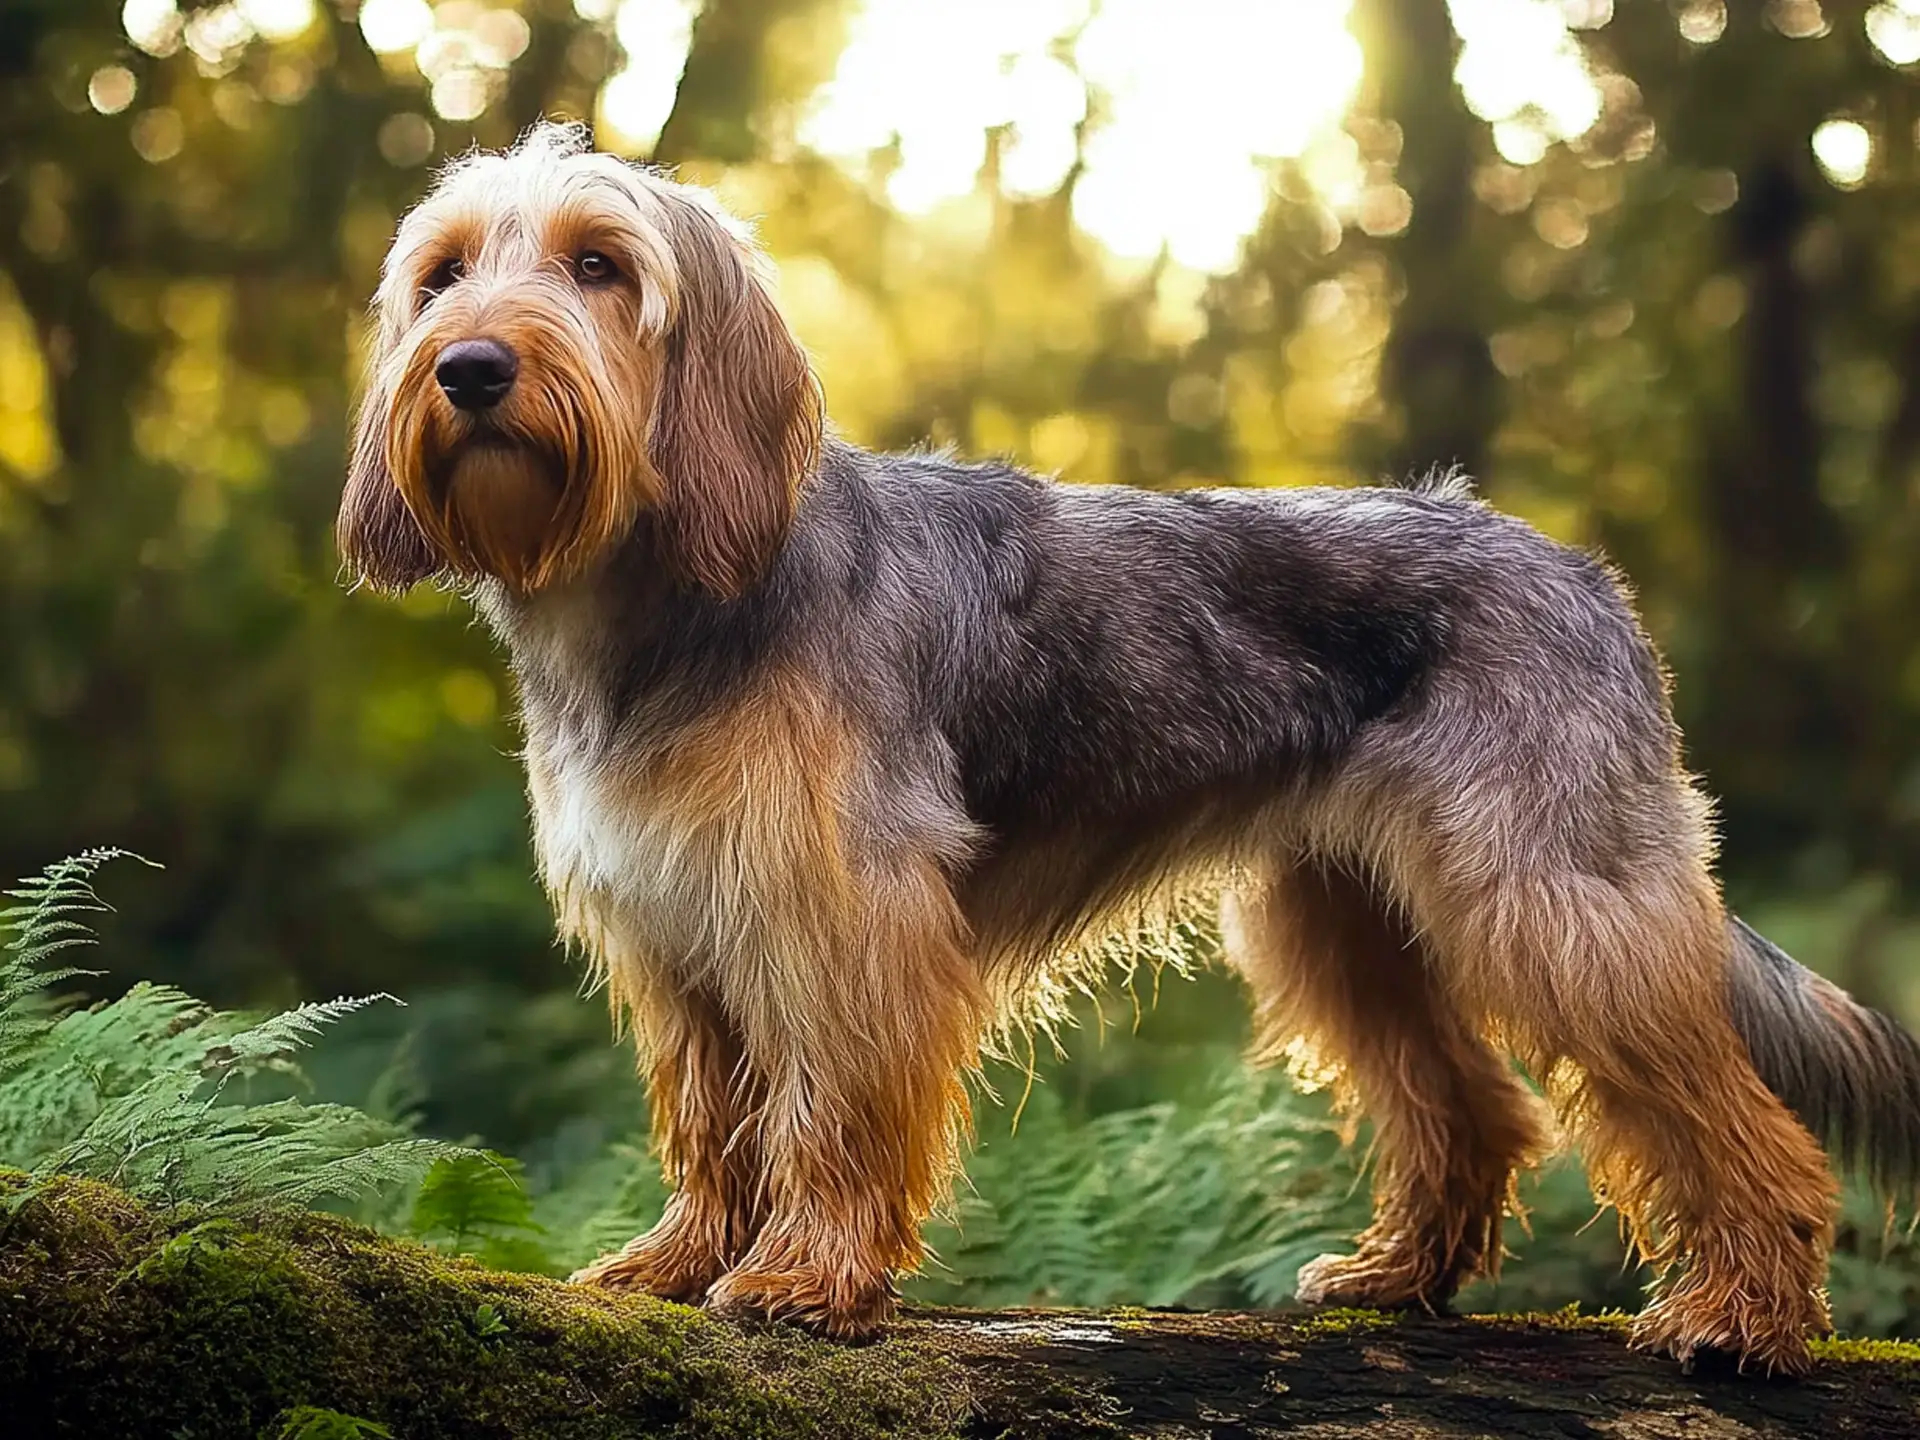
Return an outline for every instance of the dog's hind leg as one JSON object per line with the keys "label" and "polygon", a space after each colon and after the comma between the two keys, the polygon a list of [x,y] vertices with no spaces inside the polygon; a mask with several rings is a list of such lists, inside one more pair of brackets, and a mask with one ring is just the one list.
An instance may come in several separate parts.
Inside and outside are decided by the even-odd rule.
{"label": "dog's hind leg", "polygon": [[1330,863],[1287,861],[1258,888],[1228,898],[1224,917],[1230,959],[1248,980],[1255,997],[1260,1058],[1293,1058],[1333,1070],[1343,1106],[1374,1121],[1376,1139],[1375,1218],[1351,1255],[1322,1257],[1302,1269],[1298,1296],[1307,1302],[1363,1306],[1443,1306],[1459,1286],[1498,1267],[1501,1222],[1515,1169],[1538,1155],[1544,1141],[1540,1107],[1442,991],[1425,943],[1370,884]]}
{"label": "dog's hind leg", "polygon": [[1729,1015],[1729,929],[1711,877],[1684,833],[1680,842],[1615,860],[1612,874],[1542,872],[1538,865],[1476,880],[1435,910],[1461,954],[1477,957],[1472,982],[1550,1093],[1582,1152],[1597,1196],[1621,1210],[1643,1255],[1661,1276],[1655,1299],[1635,1323],[1637,1342],[1684,1360],[1701,1348],[1726,1351],[1771,1370],[1800,1371],[1810,1363],[1807,1337],[1828,1325],[1822,1285],[1836,1189],[1819,1144],[1760,1080]]}

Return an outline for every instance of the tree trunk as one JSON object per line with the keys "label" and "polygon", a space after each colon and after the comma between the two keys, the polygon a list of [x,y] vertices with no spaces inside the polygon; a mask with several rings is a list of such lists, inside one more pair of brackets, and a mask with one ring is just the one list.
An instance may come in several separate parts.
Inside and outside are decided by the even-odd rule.
{"label": "tree trunk", "polygon": [[1343,1312],[1303,1315],[910,1311],[874,1346],[840,1347],[779,1327],[730,1325],[688,1308],[489,1271],[330,1217],[297,1213],[215,1218],[154,1211],[96,1183],[0,1178],[0,1406],[8,1434],[151,1436],[637,1437],[859,1437],[1338,1436],[1884,1437],[1920,1433],[1920,1347],[1889,1342],[1828,1343],[1812,1379],[1791,1384],[1681,1368],[1629,1352],[1620,1320],[1548,1316],[1444,1320]]}
{"label": "tree trunk", "polygon": [[1477,477],[1485,477],[1504,398],[1484,329],[1487,318],[1486,246],[1474,244],[1472,175],[1480,124],[1468,109],[1453,77],[1456,40],[1446,0],[1362,0],[1355,17],[1365,43],[1378,116],[1398,125],[1403,139],[1396,177],[1412,198],[1411,222],[1398,238],[1376,242],[1398,267],[1404,287],[1381,358],[1380,391],[1398,423],[1398,435],[1381,446],[1376,436],[1359,444],[1362,465],[1398,477],[1456,464]]}

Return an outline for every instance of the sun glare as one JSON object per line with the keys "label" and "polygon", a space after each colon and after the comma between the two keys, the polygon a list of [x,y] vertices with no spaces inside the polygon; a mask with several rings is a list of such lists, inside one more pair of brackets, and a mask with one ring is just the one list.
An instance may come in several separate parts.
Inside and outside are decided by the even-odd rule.
{"label": "sun glare", "polygon": [[[1549,142],[1573,140],[1584,134],[1601,115],[1601,93],[1568,26],[1569,7],[1557,0],[1450,0],[1450,11],[1463,44],[1455,74],[1467,104],[1478,116],[1494,125],[1496,146],[1510,163],[1527,166],[1543,157]],[[1595,7],[1584,4],[1577,19],[1587,20]]]}
{"label": "sun glare", "polygon": [[595,6],[590,2],[581,12],[603,7],[615,16],[615,31],[627,59],[624,68],[612,76],[601,92],[598,119],[604,145],[630,153],[648,152],[656,142],[672,108],[689,49],[698,0],[627,0],[616,8]]}
{"label": "sun glare", "polygon": [[[980,185],[992,131],[1001,130],[996,182],[1005,193],[1032,196],[1057,191],[1078,160],[1072,211],[1080,226],[1117,256],[1146,260],[1163,252],[1197,271],[1229,269],[1269,203],[1273,161],[1292,159],[1333,212],[1376,233],[1390,233],[1408,220],[1404,194],[1369,180],[1358,148],[1343,127],[1363,80],[1364,56],[1349,26],[1350,0],[1249,4],[1241,0],[1101,0],[981,0],[969,6],[928,6],[921,0],[870,0],[856,19],[836,72],[818,95],[799,132],[803,144],[859,169],[886,153],[885,186],[890,202],[906,214],[925,215]],[[1603,26],[1612,13],[1606,0],[1452,0],[1465,45],[1458,76],[1475,110],[1503,128],[1502,153],[1516,165],[1538,162],[1550,144],[1582,135],[1600,114],[1600,94],[1568,26]]]}

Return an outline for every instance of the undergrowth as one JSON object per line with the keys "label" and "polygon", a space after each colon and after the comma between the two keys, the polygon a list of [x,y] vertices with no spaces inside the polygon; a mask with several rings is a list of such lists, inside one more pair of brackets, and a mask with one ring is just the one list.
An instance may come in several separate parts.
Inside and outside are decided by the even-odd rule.
{"label": "undergrowth", "polygon": [[[330,1208],[499,1269],[561,1275],[650,1226],[665,1201],[630,1060],[606,1043],[603,1017],[576,1001],[439,994],[402,1013],[387,995],[310,1004],[265,1017],[215,1009],[171,987],[141,983],[93,1005],[62,999],[101,973],[75,964],[105,906],[92,887],[96,871],[123,852],[102,849],[68,859],[13,887],[0,927],[0,1162],[38,1179],[70,1174],[107,1181],[151,1203],[215,1208],[269,1204]],[[1320,1097],[1241,1064],[1226,1013],[1239,1002],[1219,976],[1168,985],[1146,1044],[1134,1031],[1131,997],[1086,1002],[1073,1056],[990,1072],[988,1088],[1019,1100],[981,1104],[969,1172],[950,1211],[927,1229],[934,1255],[908,1297],[943,1304],[1270,1306],[1287,1303],[1300,1264],[1345,1242],[1367,1219],[1366,1177]],[[1611,1215],[1598,1214],[1577,1165],[1561,1160],[1521,1184],[1530,1223],[1508,1222],[1506,1269],[1459,1297],[1465,1310],[1636,1308],[1646,1276],[1630,1265]],[[1845,1334],[1903,1337],[1920,1331],[1920,1247],[1867,1194],[1849,1191],[1832,1271],[1836,1322]],[[353,1025],[319,1052],[307,1049],[321,1031],[351,1017]],[[483,1140],[521,1153],[517,1160],[480,1147]]]}
{"label": "undergrowth", "polygon": [[62,962],[94,938],[86,918],[106,911],[91,883],[97,869],[126,852],[102,848],[64,860],[5,892],[12,903],[0,912],[6,940],[0,963],[0,1163],[43,1178],[59,1174],[104,1180],[139,1197],[166,1203],[294,1204],[359,1201],[383,1189],[417,1181],[434,1164],[464,1158],[470,1153],[345,1105],[314,1103],[282,1091],[300,1080],[295,1057],[323,1028],[388,997],[340,998],[261,1017],[213,1009],[171,987],[140,982],[114,1000],[80,1008],[60,1004],[54,987],[99,973]]}

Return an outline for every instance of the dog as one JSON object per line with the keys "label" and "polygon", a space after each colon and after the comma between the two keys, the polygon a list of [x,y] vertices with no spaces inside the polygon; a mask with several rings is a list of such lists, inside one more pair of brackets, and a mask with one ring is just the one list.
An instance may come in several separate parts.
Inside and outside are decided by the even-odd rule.
{"label": "dog", "polygon": [[336,533],[349,572],[387,592],[435,577],[461,587],[506,646],[519,689],[536,854],[565,938],[583,948],[645,1056],[658,1151],[675,1192],[655,1228],[574,1278],[863,1338],[884,1322],[959,1163],[981,1039],[1070,953],[1196,884],[1219,889],[1225,953],[1253,993],[1261,1052],[1335,1072],[1345,1105],[1375,1126],[1374,1222],[1352,1251],[1306,1265],[1298,1296],[1317,1304],[1441,1309],[1459,1286],[1496,1270],[1514,1176],[1565,1132],[1659,1279],[1634,1340],[1680,1359],[1714,1349],[1771,1371],[1802,1372],[1828,1320],[1823,1285],[1837,1190],[1818,1136],[1896,1190],[1920,1175],[1920,1046],[1729,917],[1712,874],[1711,809],[1682,766],[1664,672],[1617,578],[1601,563],[1483,505],[1453,476],[1394,488],[1154,491],[1067,483],[933,454],[874,455],[830,435],[809,359],[777,310],[748,237],[704,191],[588,149],[583,131],[542,124],[510,150],[457,160],[400,224],[373,303],[378,323]]}

